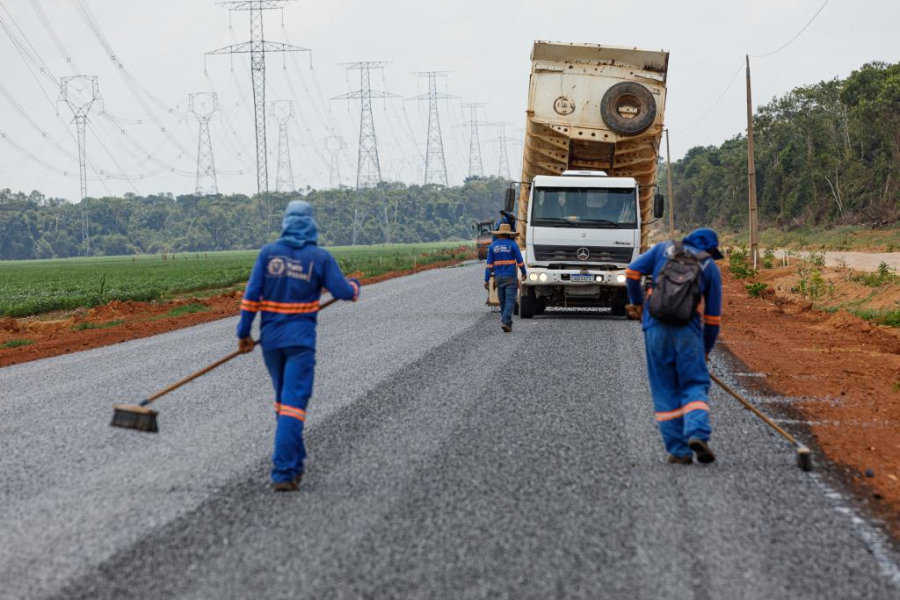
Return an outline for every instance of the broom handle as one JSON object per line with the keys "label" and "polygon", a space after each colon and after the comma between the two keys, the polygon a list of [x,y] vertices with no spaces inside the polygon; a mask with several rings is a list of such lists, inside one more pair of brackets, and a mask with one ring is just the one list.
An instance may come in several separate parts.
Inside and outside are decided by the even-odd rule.
{"label": "broom handle", "polygon": [[[146,406],[160,397],[169,393],[177,389],[199,377],[211,371],[225,363],[233,359],[244,352],[238,350],[231,353],[219,360],[196,372],[175,383],[140,402],[139,406]],[[318,310],[320,311],[338,300],[336,298],[332,298],[321,304]],[[260,341],[254,340],[254,346]]]}
{"label": "broom handle", "polygon": [[796,439],[777,424],[770,418],[759,410],[753,405],[714,374],[710,373],[711,379],[742,404],[746,408],[752,412],[767,424],[796,446],[802,446]]}

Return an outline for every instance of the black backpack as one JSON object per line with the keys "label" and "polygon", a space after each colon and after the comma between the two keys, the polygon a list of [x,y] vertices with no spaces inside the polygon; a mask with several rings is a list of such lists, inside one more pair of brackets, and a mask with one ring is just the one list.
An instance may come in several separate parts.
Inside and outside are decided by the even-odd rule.
{"label": "black backpack", "polygon": [[703,270],[702,262],[711,255],[706,252],[693,253],[684,249],[683,242],[675,241],[672,255],[662,268],[653,284],[652,292],[649,299],[649,314],[664,324],[681,326],[689,324],[701,301],[700,278]]}

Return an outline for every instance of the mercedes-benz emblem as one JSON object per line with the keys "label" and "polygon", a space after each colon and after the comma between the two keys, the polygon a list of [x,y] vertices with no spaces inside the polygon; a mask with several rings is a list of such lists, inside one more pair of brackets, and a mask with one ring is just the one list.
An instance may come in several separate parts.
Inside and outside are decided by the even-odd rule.
{"label": "mercedes-benz emblem", "polygon": [[588,249],[584,247],[578,249],[576,255],[578,259],[584,261],[589,259],[590,253]]}

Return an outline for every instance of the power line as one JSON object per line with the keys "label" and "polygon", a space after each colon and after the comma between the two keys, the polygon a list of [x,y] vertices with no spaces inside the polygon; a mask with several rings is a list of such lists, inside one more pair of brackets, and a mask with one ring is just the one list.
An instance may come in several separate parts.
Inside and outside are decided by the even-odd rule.
{"label": "power line", "polygon": [[733,85],[738,75],[744,68],[744,61],[742,60],[733,75],[724,89],[715,101],[701,116],[688,126],[674,131],[674,133],[679,133],[691,129],[707,117],[718,105]]}
{"label": "power line", "polygon": [[826,0],[808,22],[791,38],[784,44],[775,50],[766,54],[756,55],[749,55],[754,58],[764,58],[776,54],[788,46],[800,36],[814,21],[830,1],[831,0]]}

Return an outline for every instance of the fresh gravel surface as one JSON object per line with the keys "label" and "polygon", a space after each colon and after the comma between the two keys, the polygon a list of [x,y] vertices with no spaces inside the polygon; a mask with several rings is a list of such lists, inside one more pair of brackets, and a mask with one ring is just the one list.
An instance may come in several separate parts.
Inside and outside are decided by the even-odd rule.
{"label": "fresh gravel surface", "polygon": [[158,402],[161,433],[153,435],[109,428],[112,404],[137,400],[232,350],[234,319],[101,349],[0,369],[0,598],[678,598],[898,598],[897,557],[887,544],[872,550],[880,535],[841,505],[820,478],[797,470],[790,449],[721,392],[712,397],[718,463],[706,466],[667,465],[652,414],[640,330],[636,324],[599,314],[548,314],[530,321],[516,320],[513,334],[501,333],[498,315],[484,308],[478,265],[427,272],[365,288],[359,304],[337,304],[321,315],[316,389],[307,423],[308,467],[300,493],[274,494],[266,487],[273,425],[269,382],[258,353],[240,358]]}

